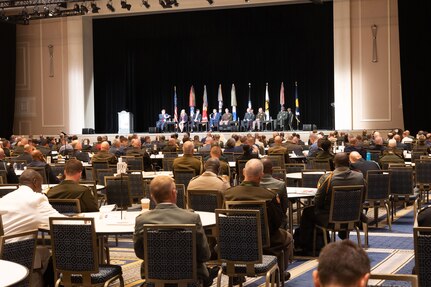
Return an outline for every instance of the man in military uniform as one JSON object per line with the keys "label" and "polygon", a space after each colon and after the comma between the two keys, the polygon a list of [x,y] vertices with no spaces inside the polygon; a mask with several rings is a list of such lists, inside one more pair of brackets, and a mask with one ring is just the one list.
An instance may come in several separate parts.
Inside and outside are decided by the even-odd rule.
{"label": "man in military uniform", "polygon": [[287,108],[287,124],[289,128],[290,131],[294,130],[293,129],[293,123],[294,115],[291,110],[291,108]]}
{"label": "man in military uniform", "polygon": [[247,110],[244,116],[244,118],[242,122],[242,126],[244,129],[244,131],[251,131],[253,122],[255,120],[255,116],[252,109],[251,108],[247,108]]}
{"label": "man in military uniform", "polygon": [[285,110],[284,106],[282,106],[280,111],[277,115],[277,126],[278,130],[285,130],[286,124],[286,123],[288,116],[287,112]]}
{"label": "man in military uniform", "polygon": [[95,212],[99,211],[97,201],[92,193],[92,190],[86,186],[78,184],[81,177],[83,167],[81,162],[76,159],[69,159],[65,166],[65,179],[58,185],[49,189],[47,197],[51,199],[79,199],[82,212]]}
{"label": "man in military uniform", "polygon": [[220,163],[219,159],[215,158],[209,158],[206,162],[204,166],[205,170],[202,174],[193,178],[190,182],[187,189],[190,190],[204,190],[208,189],[215,190],[219,190],[221,193],[228,189],[230,186],[229,182],[228,182],[220,176],[218,175],[220,168]]}
{"label": "man in military uniform", "polygon": [[116,164],[117,162],[118,161],[116,156],[110,153],[109,152],[110,146],[108,142],[106,141],[105,141],[101,143],[100,147],[100,151],[93,155],[92,159],[90,160],[93,162],[107,162],[110,164]]}
{"label": "man in military uniform", "polygon": [[193,156],[194,145],[192,141],[188,141],[183,144],[183,156],[181,157],[176,158],[173,163],[173,170],[184,170],[186,169],[195,171],[195,175],[200,175],[202,170],[202,165],[201,161]]}
{"label": "man in military uniform", "polygon": [[255,120],[253,122],[253,130],[257,130],[260,131],[261,129],[261,125],[265,120],[266,116],[262,108],[259,108]]}

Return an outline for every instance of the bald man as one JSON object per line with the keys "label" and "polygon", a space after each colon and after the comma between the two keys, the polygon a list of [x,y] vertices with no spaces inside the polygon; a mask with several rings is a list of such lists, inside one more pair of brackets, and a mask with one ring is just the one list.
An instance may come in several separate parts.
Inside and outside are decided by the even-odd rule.
{"label": "bald man", "polygon": [[[151,181],[150,188],[152,200],[157,204],[155,209],[143,213],[136,217],[135,231],[133,236],[135,253],[137,257],[144,259],[143,228],[144,224],[196,224],[197,261],[198,265],[197,276],[202,282],[204,287],[210,286],[217,273],[210,270],[210,272],[204,263],[209,260],[211,254],[210,250],[200,217],[198,214],[180,208],[176,205],[177,195],[175,187],[175,183],[171,177],[161,175],[156,177]],[[142,263],[141,275],[144,279],[144,263]]]}
{"label": "bald man", "polygon": [[33,146],[26,144],[23,149],[23,153],[19,155],[16,159],[19,160],[25,160],[27,163],[28,164],[33,160],[31,154],[31,153],[33,150]]}
{"label": "bald man", "polygon": [[187,169],[195,171],[195,175],[200,175],[202,170],[202,165],[201,161],[193,156],[194,146],[193,142],[188,141],[183,144],[183,156],[181,157],[176,158],[173,162],[173,170],[183,170]]}
{"label": "bald man", "polygon": [[219,159],[215,158],[211,158],[206,161],[204,166],[205,170],[201,175],[193,178],[190,182],[187,189],[190,190],[203,190],[207,189],[218,190],[222,192],[226,191],[230,186],[229,182],[225,180],[225,179],[218,175],[220,170],[220,163]]}
{"label": "bald man", "polygon": [[110,146],[108,142],[106,141],[105,141],[101,143],[100,147],[100,151],[93,155],[91,162],[107,162],[110,164],[116,164],[118,161],[116,156],[110,153],[109,152]]}
{"label": "bald man", "polygon": [[373,161],[368,161],[364,160],[360,154],[356,151],[354,151],[349,154],[350,168],[353,170],[361,172],[366,179],[368,169],[369,170],[379,170],[380,168],[379,164],[377,162]]}
{"label": "bald man", "polygon": [[[246,164],[243,170],[244,180],[240,185],[228,189],[224,194],[224,201],[231,201],[266,200],[268,220],[268,225],[270,236],[270,248],[263,251],[266,254],[280,255],[283,250],[284,254],[283,262],[278,262],[279,266],[287,268],[288,264],[293,248],[292,236],[285,230],[281,228],[283,220],[283,213],[279,197],[276,191],[261,187],[260,183],[263,176],[263,163],[258,159],[250,159]],[[290,275],[287,271],[283,274],[286,281],[290,276]]]}
{"label": "bald man", "polygon": [[142,156],[143,160],[144,171],[151,171],[152,169],[150,156],[146,151],[146,149],[142,149],[142,147],[141,140],[137,138],[133,138],[131,142],[132,147],[127,149],[126,151],[126,155],[129,156]]}

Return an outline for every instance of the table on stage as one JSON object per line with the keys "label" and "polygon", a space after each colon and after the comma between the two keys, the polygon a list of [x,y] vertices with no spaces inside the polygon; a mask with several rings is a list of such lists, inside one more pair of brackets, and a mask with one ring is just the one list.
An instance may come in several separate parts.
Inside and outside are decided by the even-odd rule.
{"label": "table on stage", "polygon": [[298,224],[300,220],[300,213],[302,209],[300,200],[303,199],[309,199],[314,198],[317,191],[317,188],[298,187],[286,187],[286,191],[288,199],[288,207],[289,213],[288,215],[289,231],[292,235],[293,233],[293,206],[296,201],[297,205],[297,209],[296,210],[297,212]]}
{"label": "table on stage", "polygon": [[[98,235],[98,243],[100,263],[105,262],[105,237],[111,235],[133,235],[135,226],[135,218],[143,212],[141,211],[111,211],[109,212],[93,212],[81,213],[76,216],[83,217],[90,217],[94,218],[96,235]],[[215,213],[211,212],[195,211],[195,213],[199,214],[204,228],[210,228],[216,225]],[[39,226],[39,230],[49,232],[49,226],[43,225]]]}
{"label": "table on stage", "polygon": [[3,260],[0,259],[0,286],[10,286],[15,284],[26,278],[28,276],[29,272],[28,268],[24,266],[14,262]]}

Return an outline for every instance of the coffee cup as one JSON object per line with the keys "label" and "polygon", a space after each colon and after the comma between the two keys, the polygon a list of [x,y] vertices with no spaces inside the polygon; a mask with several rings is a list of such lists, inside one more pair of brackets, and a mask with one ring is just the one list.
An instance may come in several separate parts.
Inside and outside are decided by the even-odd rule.
{"label": "coffee cup", "polygon": [[145,198],[141,199],[141,206],[143,211],[149,210],[150,206],[150,199],[148,198]]}

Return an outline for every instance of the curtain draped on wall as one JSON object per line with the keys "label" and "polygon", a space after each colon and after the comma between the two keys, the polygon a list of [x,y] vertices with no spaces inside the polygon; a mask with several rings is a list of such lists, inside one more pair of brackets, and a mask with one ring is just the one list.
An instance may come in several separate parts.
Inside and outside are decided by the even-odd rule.
{"label": "curtain draped on wall", "polygon": [[177,87],[179,112],[183,108],[189,111],[188,98],[191,85],[195,87],[197,108],[202,109],[203,87],[207,86],[209,112],[218,106],[217,97],[218,85],[222,83],[224,106],[230,108],[230,85],[235,84],[238,105],[237,109],[239,117],[243,118],[248,102],[248,83],[251,83],[251,100],[254,111],[264,106],[266,82],[269,84],[270,104],[270,115],[275,118],[280,108],[279,102],[280,86],[284,81],[286,107],[294,108],[294,84],[297,80],[302,123],[315,123],[319,129],[334,128],[332,106],[334,89],[333,54],[333,23],[332,2],[327,2],[323,5],[306,4],[259,7],[252,8],[155,14],[142,16],[97,19],[93,20],[95,100],[95,127],[97,133],[114,133],[118,132],[117,111],[126,110],[135,115],[135,132],[146,132],[150,126],[154,126],[159,112],[163,107],[173,116],[173,88]]}
{"label": "curtain draped on wall", "polygon": [[0,32],[2,43],[0,46],[0,54],[3,55],[0,72],[0,95],[2,108],[0,111],[0,138],[2,137],[9,138],[13,133],[13,129],[15,98],[16,52],[16,30],[15,25],[7,23],[0,22]]}
{"label": "curtain draped on wall", "polygon": [[426,130],[431,133],[429,113],[431,105],[430,84],[430,74],[431,61],[430,46],[426,44],[429,40],[431,24],[431,1],[411,0],[398,0],[399,25],[400,39],[400,51],[403,105],[403,111],[405,128],[410,130],[412,134],[416,134],[420,130]]}

